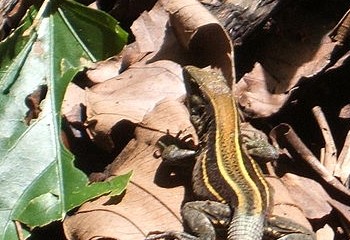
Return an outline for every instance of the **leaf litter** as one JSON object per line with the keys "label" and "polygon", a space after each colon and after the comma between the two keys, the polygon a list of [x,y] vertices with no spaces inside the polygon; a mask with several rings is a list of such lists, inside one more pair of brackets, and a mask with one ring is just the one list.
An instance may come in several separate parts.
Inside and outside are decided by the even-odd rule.
{"label": "leaf litter", "polygon": [[[134,22],[136,41],[125,48],[124,53],[115,58],[114,69],[104,80],[99,79],[99,69],[89,69],[88,73],[94,71],[94,86],[86,88],[87,128],[93,141],[108,152],[115,148],[113,127],[125,119],[135,126],[132,138],[104,171],[96,175],[100,180],[134,169],[134,175],[130,186],[122,197],[114,198],[103,197],[84,205],[64,221],[65,233],[69,239],[90,239],[97,235],[115,239],[141,239],[151,231],[182,230],[179,208],[186,199],[186,175],[180,182],[168,180],[168,187],[157,181],[161,160],[154,157],[157,148],[157,140],[166,134],[186,136],[190,134],[196,140],[196,136],[183,103],[184,91],[182,80],[181,66],[188,64],[203,66],[209,65],[222,69],[229,83],[235,70],[240,79],[234,87],[238,102],[243,110],[245,120],[267,132],[280,123],[288,123],[296,132],[318,162],[323,159],[324,145],[331,144],[328,139],[324,140],[312,114],[312,107],[321,105],[335,142],[336,148],[341,149],[347,133],[343,125],[349,127],[348,119],[336,119],[349,98],[341,91],[341,100],[332,101],[337,95],[337,90],[329,91],[332,87],[338,89],[345,83],[340,79],[347,75],[348,54],[346,44],[337,40],[330,34],[349,6],[343,1],[337,1],[338,6],[327,10],[328,4],[323,2],[314,12],[308,8],[314,1],[303,4],[299,1],[283,7],[268,19],[266,24],[257,28],[257,36],[246,37],[240,46],[236,46],[236,69],[232,71],[232,45],[228,39],[220,38],[214,42],[205,38],[207,33],[217,32],[218,22],[211,17],[203,18],[203,9],[188,3],[184,6],[175,1],[161,1],[149,12],[144,12],[140,18]],[[278,161],[267,164],[267,170],[273,177],[268,179],[275,191],[275,214],[289,217],[316,231],[318,239],[341,239],[348,234],[348,190],[344,187],[334,188],[334,181],[339,181],[332,175],[333,171],[306,161],[311,155],[300,154],[298,147],[284,142],[283,137],[278,135],[273,137],[274,144],[280,148],[281,155]],[[345,145],[341,155],[344,162],[340,166],[337,159],[338,173],[334,173],[346,185],[349,174],[348,145]],[[197,23],[186,25],[186,21],[196,18],[196,11],[200,15]],[[305,17],[296,21],[295,15]],[[147,36],[144,43],[139,36]],[[175,31],[167,25],[168,19]],[[325,99],[317,97],[320,92]],[[320,181],[320,176],[329,176]],[[189,11],[179,14],[188,7]],[[169,18],[164,9],[171,13]],[[323,170],[317,173],[318,167]],[[331,16],[332,11],[338,13]]]}

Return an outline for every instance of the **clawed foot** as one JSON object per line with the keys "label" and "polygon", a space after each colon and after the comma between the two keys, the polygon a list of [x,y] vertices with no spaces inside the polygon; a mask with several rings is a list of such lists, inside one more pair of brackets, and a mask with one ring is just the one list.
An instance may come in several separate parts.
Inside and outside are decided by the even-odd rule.
{"label": "clawed foot", "polygon": [[182,131],[180,131],[175,137],[168,134],[160,138],[157,143],[161,150],[155,152],[154,155],[157,158],[162,157],[164,163],[170,166],[187,166],[186,161],[183,159],[192,158],[196,153],[196,146],[194,146],[193,140],[191,135],[187,135],[182,138],[180,138]]}

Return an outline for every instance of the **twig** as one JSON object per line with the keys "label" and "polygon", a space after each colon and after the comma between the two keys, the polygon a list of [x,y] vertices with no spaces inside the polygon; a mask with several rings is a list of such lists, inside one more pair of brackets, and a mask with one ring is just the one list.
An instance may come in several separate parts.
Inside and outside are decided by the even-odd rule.
{"label": "twig", "polygon": [[321,161],[327,169],[328,169],[330,173],[334,173],[337,161],[337,150],[331,132],[330,128],[324,114],[322,110],[319,106],[315,106],[312,110],[313,113],[316,120],[317,121],[325,141],[325,149],[323,162],[321,158]]}
{"label": "twig", "polygon": [[281,124],[275,128],[276,133],[277,133],[287,141],[302,158],[307,163],[329,184],[334,188],[342,192],[350,197],[350,191],[337,180],[320,162],[314,155],[305,145],[296,134],[289,124]]}
{"label": "twig", "polygon": [[339,177],[342,183],[345,184],[347,181],[350,174],[350,130],[347,135],[345,140],[344,145],[341,152],[340,153],[337,164],[336,166],[334,175],[337,177]]}

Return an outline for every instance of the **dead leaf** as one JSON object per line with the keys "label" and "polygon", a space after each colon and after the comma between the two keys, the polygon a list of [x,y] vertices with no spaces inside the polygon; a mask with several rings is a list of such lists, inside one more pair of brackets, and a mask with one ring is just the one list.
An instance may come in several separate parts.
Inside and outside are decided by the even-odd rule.
{"label": "dead leaf", "polygon": [[186,2],[179,0],[163,0],[162,2],[166,9],[170,14],[170,20],[173,27],[176,33],[178,40],[185,48],[189,49],[191,44],[193,37],[201,26],[213,24],[219,24],[218,20],[211,14],[197,1],[191,0]]}
{"label": "dead leaf", "polygon": [[[128,187],[126,194],[121,202],[117,199],[110,199],[103,197],[95,201],[86,204],[77,211],[73,216],[67,217],[64,223],[65,232],[67,239],[78,239],[82,240],[93,239],[97,237],[128,240],[144,239],[148,232],[158,229],[169,230],[175,229],[181,231],[182,227],[181,218],[178,214],[180,209],[171,209],[160,200],[156,198],[149,192],[131,181]],[[172,191],[167,191],[168,196],[168,201],[173,201],[181,205],[182,195]],[[161,219],[165,217],[167,221]],[[158,198],[158,191],[156,193]]]}
{"label": "dead leaf", "polygon": [[[177,55],[181,52],[175,44],[175,37],[167,29],[167,23],[169,19],[168,13],[164,9],[162,5],[158,2],[151,11],[142,13],[136,21],[134,21],[131,27],[136,41],[124,47],[123,51],[119,55],[104,61],[100,62],[88,69],[87,74],[88,77],[92,82],[97,83],[103,82],[117,76],[124,71],[130,66],[135,63],[148,61],[162,48],[163,44],[167,44],[169,48],[173,50],[172,54]],[[165,57],[159,59],[172,59],[168,51]]]}
{"label": "dead leaf", "polygon": [[121,56],[122,55],[118,55],[118,56],[107,59],[108,60],[98,62],[90,67],[89,68],[86,72],[86,76],[89,81],[93,84],[95,84],[103,82],[111,79],[119,75],[119,73],[122,68],[122,61],[120,60]]}
{"label": "dead leaf", "polygon": [[[166,25],[169,18],[167,13],[159,2],[157,3],[151,11],[142,13],[136,21],[134,21],[131,27],[136,41],[124,47],[123,51],[119,55],[104,61],[100,62],[88,69],[87,74],[91,81],[95,83],[102,82],[116,76],[133,64],[141,61],[146,55],[159,51],[165,40],[166,29]],[[171,40],[167,37],[167,42],[175,42]],[[150,56],[143,61],[150,60]],[[105,73],[106,69],[108,74]]]}
{"label": "dead leaf", "polygon": [[298,176],[294,174],[286,173],[281,179],[287,188],[291,195],[293,199],[297,204],[303,211],[306,217],[310,219],[320,219],[327,215],[332,211],[332,207],[327,203],[329,201],[330,197],[320,184],[313,180],[308,178]]}
{"label": "dead leaf", "polygon": [[296,201],[294,200],[293,193],[289,191],[283,183],[279,179],[271,177],[265,177],[274,189],[274,201],[273,212],[272,214],[293,220],[295,222],[300,224],[308,229],[312,229],[310,224],[305,217],[305,214],[300,207]]}
{"label": "dead leaf", "polygon": [[[109,199],[104,197],[92,202],[83,205],[74,215],[67,218],[64,222],[65,232],[69,239],[89,239],[95,236],[100,236],[118,239],[143,239],[148,232],[159,230],[177,230],[181,231],[182,227],[180,214],[180,209],[184,194],[184,189],[181,185],[157,178],[157,172],[161,159],[154,159],[155,146],[158,139],[168,131],[171,133],[178,133],[181,129],[185,135],[196,133],[189,121],[188,113],[184,105],[177,101],[170,100],[166,100],[158,104],[153,111],[146,115],[139,127],[135,128],[135,138],[124,149],[106,171],[106,175],[116,175],[133,170],[133,175],[132,180],[124,196],[119,199]],[[171,185],[176,185],[169,188],[164,188],[160,187],[153,182],[158,181]]]}
{"label": "dead leaf", "polygon": [[340,118],[349,119],[350,117],[350,104],[346,104],[345,107],[344,105],[340,111],[339,116]]}
{"label": "dead leaf", "polygon": [[244,75],[242,79],[237,83],[236,88],[236,98],[239,103],[242,107],[244,111],[244,113],[250,116],[256,116],[258,112],[260,116],[269,116],[277,112],[280,108],[282,103],[289,97],[288,93],[273,94],[274,90],[279,83],[265,70],[261,64],[256,63],[252,71]]}
{"label": "dead leaf", "polygon": [[[95,86],[87,90],[87,120],[86,124],[89,130],[89,134],[102,148],[110,151],[114,146],[110,135],[112,127],[122,120],[127,120],[137,124],[143,118],[146,113],[153,109],[154,105],[159,101],[166,97],[176,99],[186,93],[182,81],[182,70],[180,66],[173,61],[163,60],[164,59],[184,59],[189,57],[182,51],[174,51],[179,44],[175,42],[171,31],[165,31],[166,27],[166,21],[164,21],[164,13],[158,3],[153,10],[148,14],[144,13],[133,25],[133,29],[137,32],[136,36],[137,40],[136,43],[139,47],[140,53],[147,51],[154,51],[145,56],[141,61],[132,65],[118,76]],[[178,1],[162,1],[165,8],[176,16],[171,15],[174,20],[171,21],[176,32],[180,32],[179,24],[183,27],[182,31],[185,32],[190,28],[193,33],[187,41],[189,49],[193,49],[196,45],[207,46],[207,38],[202,37],[210,32],[210,36],[222,37],[216,40],[211,39],[210,46],[218,46],[218,48],[208,48],[206,53],[210,56],[220,53],[221,61],[216,62],[216,66],[220,68],[227,76],[228,81],[232,80],[232,45],[224,30],[203,6],[199,5],[195,9],[191,8],[190,2],[186,3],[190,10],[202,9],[199,13],[205,12],[209,19],[205,18],[201,19],[201,15],[195,14],[200,20],[196,21],[188,21],[188,12],[182,13],[186,7],[181,6]],[[210,65],[214,59],[204,61],[206,65]],[[148,36],[147,40],[141,40],[141,34]],[[207,21],[215,21],[215,24]],[[180,10],[176,11],[176,7]]]}
{"label": "dead leaf", "polygon": [[[142,13],[138,19],[134,23],[131,27],[131,29],[137,40],[136,43],[141,53],[149,53],[158,51],[164,42],[165,28],[159,28],[160,23],[165,24],[168,20],[168,15],[160,5],[161,4],[157,4],[150,13],[146,12]],[[155,10],[157,14],[154,14]]]}
{"label": "dead leaf", "polygon": [[84,90],[75,84],[74,83],[70,83],[67,88],[65,93],[65,97],[63,101],[61,111],[65,118],[71,123],[80,122],[81,124],[83,120],[82,115],[82,105],[86,105],[85,100],[85,94]]}
{"label": "dead leaf", "polygon": [[[142,120],[146,113],[150,112],[158,102],[165,98],[169,98],[176,99],[185,94],[185,89],[182,80],[182,70],[180,66],[170,61],[163,60],[146,65],[140,64],[139,67],[136,63],[126,71],[121,74],[115,79],[109,80],[97,85],[86,91],[87,123],[88,128],[92,137],[100,139],[110,138],[111,129],[119,122],[123,120],[127,120],[137,124]],[[113,149],[114,145],[101,145],[105,149]]]}
{"label": "dead leaf", "polygon": [[170,22],[174,30],[180,44],[194,56],[191,64],[204,67],[209,65],[213,68],[219,68],[227,80],[229,85],[232,86],[234,73],[233,61],[233,47],[230,39],[225,30],[214,16],[197,1],[195,0],[184,1],[178,0],[162,0],[163,3],[166,9],[170,14]]}
{"label": "dead leaf", "polygon": [[[339,62],[333,56],[338,50],[336,49],[337,43],[332,41],[328,34],[335,24],[336,18],[323,18],[319,11],[311,11],[300,5],[296,5],[290,8],[285,8],[274,17],[274,25],[265,39],[261,39],[260,45],[256,54],[259,65],[256,64],[252,72],[244,75],[238,84],[237,92],[239,104],[246,109],[251,117],[268,117],[279,111],[289,98],[291,90],[299,84],[303,80],[309,79],[319,75],[336,66],[339,66]],[[263,90],[257,87],[262,86]]]}

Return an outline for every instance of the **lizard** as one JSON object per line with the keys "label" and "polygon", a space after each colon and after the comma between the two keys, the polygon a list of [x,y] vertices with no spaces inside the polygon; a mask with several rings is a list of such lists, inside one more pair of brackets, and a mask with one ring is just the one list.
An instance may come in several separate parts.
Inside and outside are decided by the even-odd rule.
{"label": "lizard", "polygon": [[[216,240],[215,225],[220,225],[227,228],[227,240],[259,240],[263,239],[296,240],[316,240],[314,233],[297,223],[282,217],[271,215],[273,203],[273,191],[264,176],[258,165],[248,153],[242,142],[240,127],[240,120],[237,106],[231,90],[227,85],[223,76],[217,72],[190,66],[185,66],[183,72],[187,93],[187,106],[189,110],[192,122],[196,129],[200,143],[197,151],[190,151],[185,154],[195,155],[195,163],[192,174],[192,188],[197,200],[185,203],[181,210],[182,218],[192,233],[171,231],[162,233],[149,235],[146,239],[153,240],[162,238],[187,240],[191,239],[206,240]],[[174,149],[167,153],[177,153],[180,149]],[[171,159],[170,154],[166,158]]]}

